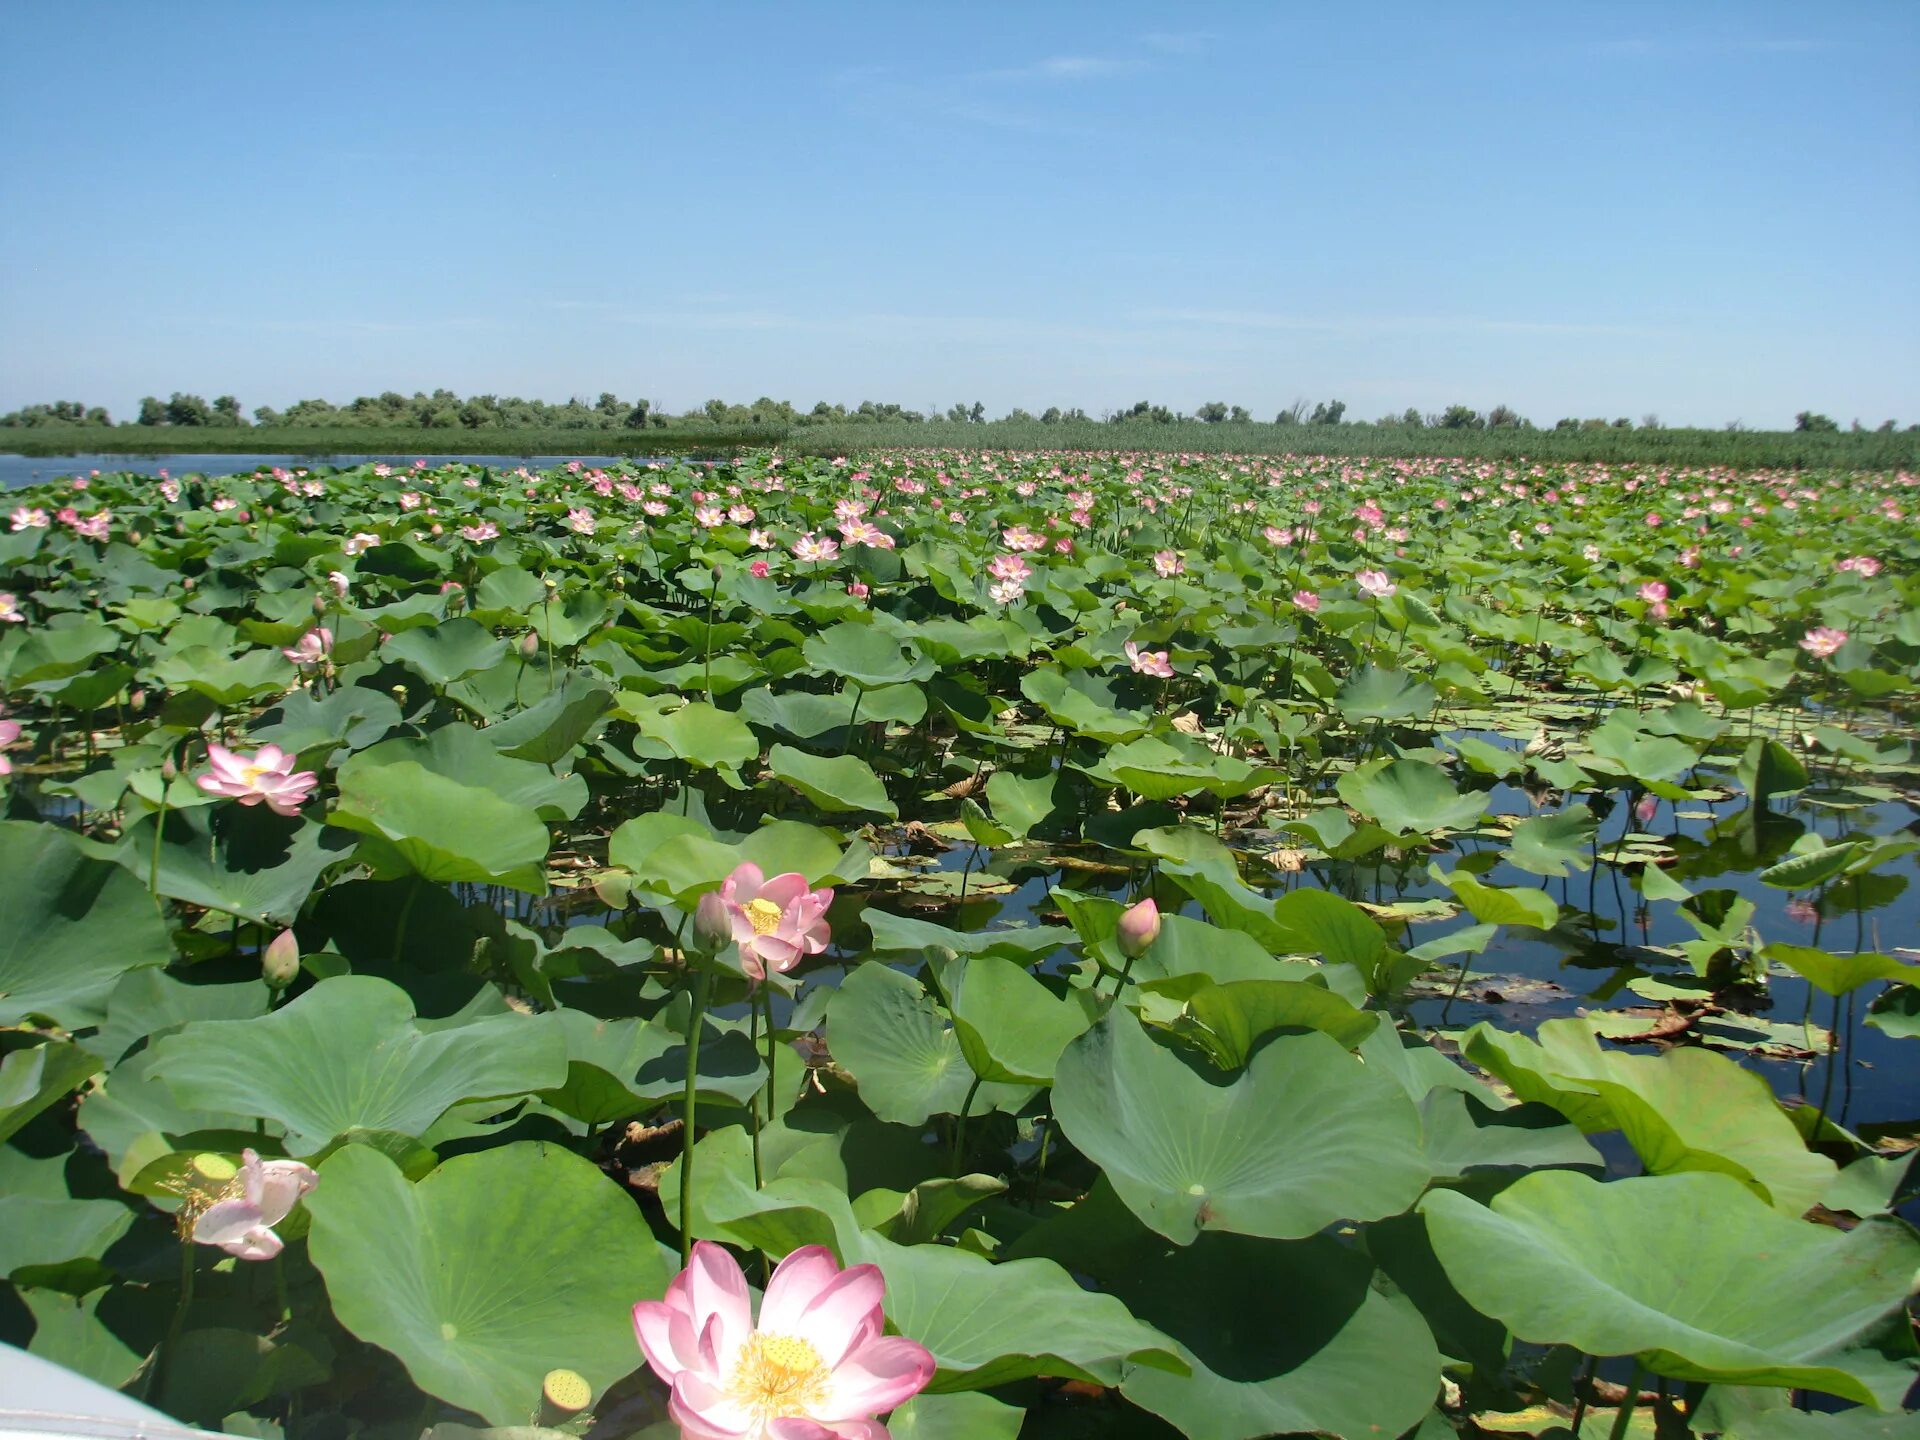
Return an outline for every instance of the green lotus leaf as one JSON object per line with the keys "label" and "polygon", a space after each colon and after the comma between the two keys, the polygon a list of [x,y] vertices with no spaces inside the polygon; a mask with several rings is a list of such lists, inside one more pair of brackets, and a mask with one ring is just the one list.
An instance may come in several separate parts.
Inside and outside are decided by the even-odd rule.
{"label": "green lotus leaf", "polygon": [[509,1013],[449,1029],[422,1030],[406,993],[386,980],[349,974],[322,981],[292,1002],[259,1019],[192,1022],[152,1047],[159,1071],[179,1105],[263,1117],[286,1127],[289,1153],[310,1155],[337,1136],[354,1129],[386,1130],[417,1137],[453,1106],[469,1100],[509,1098],[562,1086],[567,1072],[567,1044],[552,1018]]}
{"label": "green lotus leaf", "polygon": [[790,785],[822,809],[831,812],[871,811],[896,819],[899,813],[880,779],[866,762],[854,756],[822,757],[782,745],[774,745],[768,756],[769,774]]}
{"label": "green lotus leaf", "polygon": [[1865,1022],[1896,1038],[1920,1038],[1920,985],[1899,985],[1890,987],[1872,1001]]}
{"label": "green lotus leaf", "polygon": [[393,635],[382,647],[383,656],[408,667],[434,687],[441,687],[475,672],[490,669],[505,660],[511,643],[469,617],[461,617],[434,625],[408,629]]}
{"label": "green lotus leaf", "polygon": [[580,744],[592,734],[615,704],[612,692],[603,685],[579,678],[579,671],[562,679],[558,687],[535,703],[485,728],[483,738],[503,755],[549,767],[569,758]]}
{"label": "green lotus leaf", "polygon": [[1788,966],[1824,993],[1833,996],[1843,995],[1874,980],[1904,982],[1920,976],[1920,967],[1880,954],[1858,953],[1838,955],[1812,947],[1771,943],[1764,950],[1765,957]]}
{"label": "green lotus leaf", "polygon": [[1588,1134],[1619,1128],[1652,1174],[1707,1170],[1733,1176],[1783,1213],[1797,1216],[1817,1201],[1834,1177],[1833,1162],[1810,1151],[1762,1078],[1725,1057],[1701,1048],[1676,1048],[1656,1057],[1603,1051],[1589,1022],[1564,1018],[1542,1024],[1536,1041],[1482,1024],[1470,1031],[1461,1048],[1466,1057],[1505,1081],[1521,1099],[1551,1104]]}
{"label": "green lotus leaf", "polygon": [[8,1139],[40,1113],[76,1090],[103,1066],[98,1057],[69,1041],[51,1041],[13,1050],[0,1060],[0,1143]]}
{"label": "green lotus leaf", "polygon": [[1077,990],[1072,998],[1059,998],[1019,963],[992,954],[955,959],[941,968],[941,983],[950,1005],[953,1029],[969,1067],[982,1080],[1014,1085],[1050,1085],[1061,1051],[1092,1022],[1087,1008],[1078,998],[1088,992]]}
{"label": "green lotus leaf", "polygon": [[91,858],[73,836],[51,826],[21,821],[0,821],[0,999],[0,1025],[15,1025],[41,1014],[69,1029],[80,1029],[100,1018],[104,1001],[125,973],[147,966],[166,964],[173,954],[168,931],[144,885],[110,861]]}
{"label": "green lotus leaf", "polygon": [[1809,778],[1806,767],[1799,757],[1778,741],[1756,736],[1742,755],[1735,772],[1754,804],[1763,804],[1774,795],[1792,793],[1805,788]]}
{"label": "green lotus leaf", "polygon": [[1302,980],[1256,979],[1204,984],[1186,997],[1187,1011],[1198,1031],[1192,1033],[1221,1070],[1235,1070],[1248,1063],[1259,1040],[1279,1029],[1305,1028],[1325,1033],[1349,1050],[1370,1035],[1381,1019],[1377,1013],[1364,1011],[1320,984]]}
{"label": "green lotus leaf", "polygon": [[271,723],[250,728],[249,741],[258,744],[272,743],[295,755],[343,743],[350,749],[360,750],[378,741],[401,723],[401,709],[389,694],[356,685],[346,685],[318,697],[303,689],[286,696],[269,715],[279,717]]}
{"label": "green lotus leaf", "polygon": [[1431,711],[1438,697],[1433,686],[1403,672],[1368,667],[1357,674],[1342,687],[1335,701],[1336,707],[1348,721],[1376,721],[1385,722],[1425,718]]}
{"label": "green lotus leaf", "polygon": [[1037,776],[1024,776],[1012,771],[997,771],[987,780],[987,795],[995,819],[1016,839],[1024,839],[1039,825],[1050,817],[1056,809],[1059,777],[1053,770]]}
{"label": "green lotus leaf", "polygon": [[1669,736],[1648,735],[1611,720],[1592,731],[1588,739],[1597,757],[1609,763],[1613,772],[1639,781],[1648,786],[1669,785],[1694,767],[1699,761],[1699,752],[1685,741]]}
{"label": "green lotus leaf", "polygon": [[724,768],[735,769],[758,758],[762,747],[748,726],[737,714],[720,710],[706,702],[694,701],[666,714],[644,721],[641,733],[677,759],[704,769]]}
{"label": "green lotus leaf", "polygon": [[1485,798],[1477,792],[1461,795],[1438,766],[1415,760],[1373,761],[1341,776],[1335,786],[1343,801],[1401,835],[1467,828],[1478,822],[1485,810]]}
{"label": "green lotus leaf", "polygon": [[1417,1114],[1400,1086],[1354,1059],[1336,1040],[1315,1031],[1277,1036],[1254,1054],[1244,1071],[1227,1084],[1212,1083],[1153,1040],[1130,1014],[1118,1009],[1067,1047],[1057,1066],[1053,1102],[1059,1123],[1078,1149],[1101,1167],[1123,1201],[1145,1224],[1183,1245],[1207,1229],[1288,1239],[1310,1235],[1338,1219],[1375,1219],[1407,1209],[1427,1181]]}
{"label": "green lotus leaf", "polygon": [[904,654],[898,638],[874,624],[843,622],[808,636],[801,649],[811,673],[838,678],[866,689],[922,680],[934,674],[933,662],[923,657],[909,658]]}
{"label": "green lotus leaf", "polygon": [[1568,805],[1556,812],[1523,820],[1515,827],[1505,858],[1509,863],[1532,874],[1555,878],[1566,878],[1570,871],[1586,871],[1590,865],[1590,848],[1598,827],[1597,821],[1586,805]]}
{"label": "green lotus leaf", "polygon": [[347,778],[396,762],[413,762],[445,779],[465,786],[485,789],[497,799],[513,805],[531,807],[543,821],[573,820],[585,806],[589,791],[584,777],[558,774],[546,764],[512,757],[496,744],[496,732],[515,722],[510,721],[481,731],[462,724],[443,725],[420,739],[400,738],[386,740],[349,758],[340,768],[339,778],[343,786]]}
{"label": "green lotus leaf", "polygon": [[1485,885],[1463,870],[1449,875],[1434,866],[1433,877],[1452,891],[1477,922],[1511,926],[1525,926],[1543,930],[1551,929],[1559,920],[1559,906],[1545,891],[1525,888],[1507,888]]}
{"label": "green lotus leaf", "polygon": [[[565,1083],[541,1094],[543,1102],[595,1128],[637,1115],[665,1100],[683,1096],[686,1073],[685,1024],[672,1028],[664,1016],[649,1019],[605,1020],[575,1009],[556,1011],[554,1019],[566,1041],[568,1061]],[[742,1104],[766,1085],[767,1072],[746,1033],[722,1030],[709,1019],[702,1026],[697,1091],[703,1100]]]}
{"label": "green lotus leaf", "polygon": [[176,978],[163,969],[152,967],[131,972],[122,978],[107,1001],[105,1022],[96,1034],[79,1042],[111,1067],[139,1041],[197,1020],[224,1019],[250,1019],[266,1014],[270,992],[258,980],[226,984],[194,983]]}
{"label": "green lotus leaf", "polygon": [[490,790],[449,779],[412,760],[344,768],[340,775],[340,802],[328,815],[328,823],[370,836],[359,851],[381,878],[410,873],[428,881],[500,884],[535,894],[545,893],[546,883],[541,867],[548,849],[548,833],[531,806],[503,800]]}
{"label": "green lotus leaf", "polygon": [[1865,843],[1853,841],[1827,846],[1815,836],[1808,836],[1810,844],[1797,848],[1789,857],[1761,871],[1758,878],[1763,884],[1782,889],[1807,889],[1815,887],[1845,870],[1866,851]]}
{"label": "green lotus leaf", "polygon": [[[131,875],[156,882],[155,893],[222,913],[278,926],[292,924],[327,866],[348,858],[352,840],[316,820],[283,818],[264,807],[202,807],[149,816],[127,827],[113,856]],[[156,846],[154,831],[158,826],[163,832]]]}
{"label": "green lotus leaf", "polygon": [[995,1109],[1017,1111],[1033,1093],[1033,1086],[978,1081],[946,1016],[916,981],[884,965],[871,962],[857,967],[830,997],[827,1013],[827,1038],[832,1055],[857,1081],[862,1099],[878,1118],[900,1124],[923,1125],[932,1114],[959,1114],[973,1089],[972,1114]]}
{"label": "green lotus leaf", "polygon": [[1025,673],[1020,686],[1023,695],[1043,710],[1051,721],[1072,733],[1108,744],[1120,744],[1144,734],[1148,728],[1147,717],[1117,710],[1075,687],[1061,671],[1050,668],[1041,668]]}
{"label": "green lotus leaf", "polygon": [[521,1142],[448,1159],[417,1184],[410,1184],[390,1161],[366,1146],[345,1146],[320,1166],[320,1183],[304,1201],[312,1215],[310,1247],[338,1320],[355,1335],[396,1355],[419,1387],[496,1425],[522,1424],[539,1409],[542,1380],[561,1366],[583,1375],[596,1395],[637,1367],[630,1312],[635,1301],[661,1297],[670,1274],[662,1251],[629,1196],[594,1165],[554,1145]]}
{"label": "green lotus leaf", "polygon": [[1025,1412],[979,1392],[921,1393],[895,1409],[887,1418],[887,1428],[894,1440],[1016,1440],[1025,1419]]}
{"label": "green lotus leaf", "polygon": [[1912,1380],[1915,1348],[1903,1309],[1920,1256],[1920,1238],[1899,1221],[1876,1216],[1845,1233],[1778,1214],[1730,1176],[1707,1174],[1650,1176],[1605,1183],[1568,1171],[1547,1171],[1526,1176],[1496,1196],[1489,1207],[1454,1191],[1434,1190],[1421,1203],[1434,1249],[1454,1285],[1469,1302],[1528,1342],[1569,1345],[1595,1355],[1634,1355],[1650,1370],[1673,1379],[1813,1389],[1892,1409]]}
{"label": "green lotus leaf", "polygon": [[870,930],[872,949],[877,953],[917,956],[925,950],[943,948],[961,955],[998,955],[1026,965],[1072,943],[1072,938],[1055,927],[1029,926],[963,932],[907,916],[899,916],[870,907],[861,915]]}

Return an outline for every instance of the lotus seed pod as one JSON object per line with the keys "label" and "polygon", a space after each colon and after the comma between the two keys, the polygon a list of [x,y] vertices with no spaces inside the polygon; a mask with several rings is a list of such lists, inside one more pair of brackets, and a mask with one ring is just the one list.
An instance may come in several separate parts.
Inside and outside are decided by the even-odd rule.
{"label": "lotus seed pod", "polygon": [[542,577],[542,582],[545,588],[550,591],[557,590],[557,581],[551,577]]}
{"label": "lotus seed pod", "polygon": [[192,1179],[212,1187],[223,1187],[237,1175],[238,1167],[225,1156],[209,1152],[196,1155],[191,1162]]}
{"label": "lotus seed pod", "polygon": [[576,1371],[560,1368],[548,1372],[542,1381],[542,1422],[550,1425],[578,1414],[591,1404],[592,1394],[590,1383]]}
{"label": "lotus seed pod", "polygon": [[403,684],[396,684],[389,689],[397,704],[404,710],[408,700],[408,688]]}
{"label": "lotus seed pod", "polygon": [[262,955],[262,971],[265,982],[274,990],[284,989],[297,978],[300,968],[300,953],[297,940],[291,928],[284,930],[269,943]]}
{"label": "lotus seed pod", "polygon": [[532,660],[538,653],[539,643],[537,634],[530,630],[524,634],[519,644],[520,653],[524,659]]}
{"label": "lotus seed pod", "polygon": [[1161,918],[1155,901],[1150,896],[1125,911],[1118,922],[1117,938],[1121,951],[1130,958],[1137,957],[1151,947],[1160,933]]}

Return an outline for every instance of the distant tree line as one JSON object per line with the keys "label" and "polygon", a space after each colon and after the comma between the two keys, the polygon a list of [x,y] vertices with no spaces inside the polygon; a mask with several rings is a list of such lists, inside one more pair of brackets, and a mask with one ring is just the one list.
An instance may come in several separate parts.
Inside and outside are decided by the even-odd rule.
{"label": "distant tree line", "polygon": [[[300,429],[615,431],[756,427],[790,429],[824,426],[943,423],[981,425],[993,423],[981,401],[915,410],[896,403],[864,401],[853,407],[822,401],[807,410],[764,396],[748,405],[716,399],[677,415],[646,399],[627,400],[606,391],[590,402],[576,397],[560,403],[483,394],[466,397],[439,389],[407,395],[389,391],[338,405],[323,399],[302,399],[281,410],[261,405],[248,418],[236,396],[222,395],[209,402],[196,394],[175,392],[166,400],[144,396],[134,423],[143,427]],[[1411,408],[1372,421],[1374,428],[1394,430],[1532,431],[1534,423],[1503,403],[1483,412],[1455,403],[1436,413]],[[1143,400],[1103,411],[1096,419],[1113,425],[1259,424],[1245,406],[1210,400],[1190,412]],[[88,428],[114,425],[106,408],[63,401],[28,406],[0,416],[0,428]],[[1301,399],[1280,410],[1270,423],[1276,427],[1350,425],[1345,401],[1332,399],[1311,404]],[[1096,420],[1083,409],[1054,407],[1035,415],[1019,406],[997,420],[1022,425],[1090,424]],[[1550,427],[1556,431],[1633,430],[1632,419],[1563,417]],[[1826,415],[1804,410],[1795,417],[1795,431],[1837,434],[1841,425]],[[1637,429],[1663,430],[1658,415],[1645,415]],[[1898,426],[1891,418],[1876,427],[1878,433],[1893,433]],[[1750,428],[1737,419],[1724,427],[1731,433]],[[1863,434],[1867,428],[1856,418],[1849,430]]]}

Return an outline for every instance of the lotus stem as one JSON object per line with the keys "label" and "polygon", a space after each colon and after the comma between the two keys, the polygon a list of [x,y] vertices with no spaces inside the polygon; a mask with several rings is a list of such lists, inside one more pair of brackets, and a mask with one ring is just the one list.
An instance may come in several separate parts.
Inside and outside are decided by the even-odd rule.
{"label": "lotus stem", "polygon": [[1637,1402],[1642,1374],[1642,1369],[1636,1358],[1627,1381],[1625,1397],[1617,1411],[1610,1431],[1609,1440],[1624,1440]]}
{"label": "lotus stem", "polygon": [[680,1183],[679,1218],[681,1257],[683,1267],[690,1261],[692,1242],[692,1203],[694,1190],[698,1063],[701,1034],[711,977],[706,971],[697,971],[692,980],[685,1080],[683,1098],[683,1143]]}

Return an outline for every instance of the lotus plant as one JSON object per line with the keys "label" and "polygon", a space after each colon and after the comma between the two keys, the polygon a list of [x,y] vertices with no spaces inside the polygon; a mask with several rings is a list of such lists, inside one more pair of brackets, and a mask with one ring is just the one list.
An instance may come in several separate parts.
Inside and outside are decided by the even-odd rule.
{"label": "lotus plant", "polygon": [[815,1244],[794,1250],[782,1260],[766,1286],[756,1323],[747,1282],[738,1262],[721,1246],[701,1240],[660,1301],[641,1301],[632,1308],[635,1334],[650,1369],[670,1387],[669,1415],[690,1440],[887,1440],[890,1432],[878,1418],[923,1389],[935,1373],[935,1360],[926,1348],[912,1339],[884,1334],[884,1278],[872,1263],[841,1269],[829,1250]]}
{"label": "lotus plant", "polygon": [[805,956],[821,953],[832,936],[825,916],[834,896],[832,888],[813,889],[802,874],[789,872],[767,879],[757,865],[744,861],[725,879],[719,893],[731,925],[731,938],[739,945],[742,970],[756,982],[764,979],[769,969],[782,974],[792,970]]}

